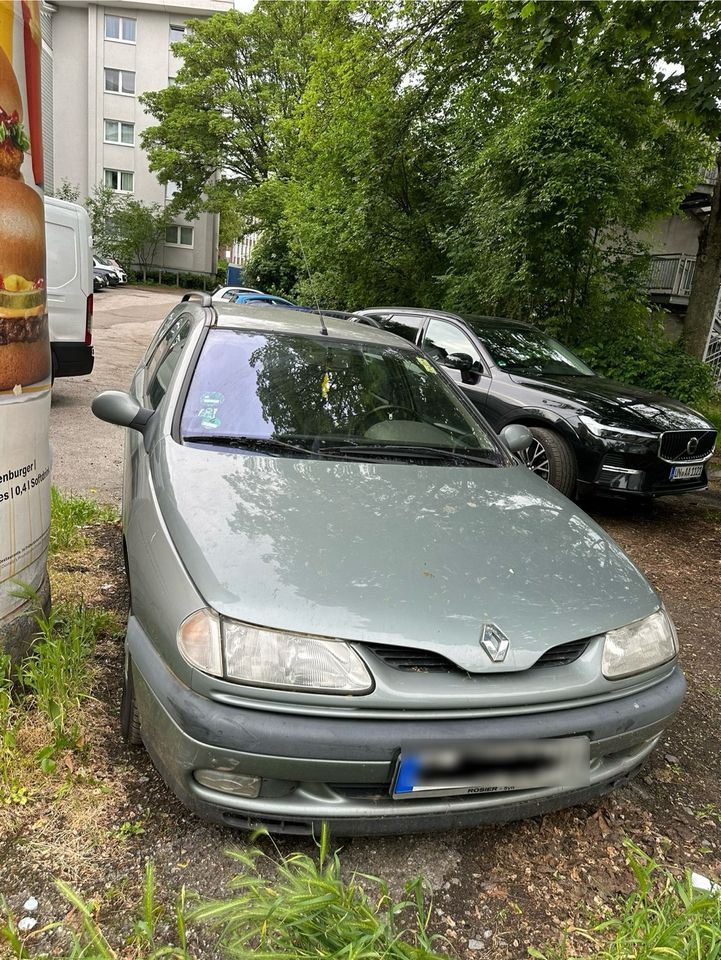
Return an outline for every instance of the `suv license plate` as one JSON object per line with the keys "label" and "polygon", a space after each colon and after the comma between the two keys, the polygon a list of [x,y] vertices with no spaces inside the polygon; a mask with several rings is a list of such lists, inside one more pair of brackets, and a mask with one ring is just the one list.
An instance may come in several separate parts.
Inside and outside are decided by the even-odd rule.
{"label": "suv license plate", "polygon": [[700,477],[703,472],[703,464],[691,465],[673,466],[670,471],[670,480],[676,480]]}
{"label": "suv license plate", "polygon": [[590,745],[587,737],[569,737],[545,740],[491,741],[470,745],[435,746],[431,749],[404,748],[399,756],[391,793],[394,799],[404,799],[421,796],[443,796],[485,794],[535,789],[572,788],[588,785],[590,781]]}

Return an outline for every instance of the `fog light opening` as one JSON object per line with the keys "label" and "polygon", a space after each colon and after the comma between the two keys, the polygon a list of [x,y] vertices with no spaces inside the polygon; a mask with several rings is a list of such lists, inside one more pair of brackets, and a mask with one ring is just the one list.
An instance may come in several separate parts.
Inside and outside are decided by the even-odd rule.
{"label": "fog light opening", "polygon": [[202,769],[194,771],[194,779],[201,785],[217,791],[236,796],[255,798],[260,794],[261,778],[222,770],[214,770]]}

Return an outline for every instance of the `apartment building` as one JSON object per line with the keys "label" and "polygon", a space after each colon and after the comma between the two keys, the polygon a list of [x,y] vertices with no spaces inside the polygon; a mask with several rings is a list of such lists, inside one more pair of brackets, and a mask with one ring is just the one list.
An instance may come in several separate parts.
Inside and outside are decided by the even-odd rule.
{"label": "apartment building", "polygon": [[[172,197],[174,184],[161,185],[149,168],[148,159],[140,144],[140,133],[156,121],[146,114],[138,98],[142,93],[163,88],[171,84],[182,62],[171,52],[170,43],[183,38],[186,20],[228,11],[233,8],[233,0],[193,0],[187,3],[170,0],[118,0],[110,5],[82,0],[61,0],[44,4],[46,63],[52,65],[51,123],[48,127],[52,177],[56,186],[66,179],[79,187],[82,196],[90,194],[96,184],[103,183],[122,196],[133,197],[144,202],[166,204]],[[155,265],[167,270],[214,273],[217,258],[218,216],[205,213],[192,222],[179,216],[166,232],[165,243],[158,248]]]}

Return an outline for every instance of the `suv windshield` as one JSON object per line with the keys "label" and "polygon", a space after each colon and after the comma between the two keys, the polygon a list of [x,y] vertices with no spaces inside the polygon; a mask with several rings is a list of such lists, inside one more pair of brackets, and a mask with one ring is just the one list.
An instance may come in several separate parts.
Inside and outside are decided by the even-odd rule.
{"label": "suv windshield", "polygon": [[334,458],[412,460],[468,465],[505,466],[511,462],[492,432],[476,419],[441,373],[426,358],[414,351],[389,346],[336,340],[332,338],[217,328],[210,330],[195,369],[181,419],[182,440],[284,456],[329,456]]}
{"label": "suv windshield", "polygon": [[516,327],[511,325],[493,325],[486,321],[469,316],[464,318],[487,349],[497,366],[507,372],[529,376],[594,376],[593,371],[561,343],[533,328]]}

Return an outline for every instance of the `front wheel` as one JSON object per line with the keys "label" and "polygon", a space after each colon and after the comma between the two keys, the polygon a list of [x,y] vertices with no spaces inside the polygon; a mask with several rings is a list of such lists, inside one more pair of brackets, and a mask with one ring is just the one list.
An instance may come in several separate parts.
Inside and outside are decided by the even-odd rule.
{"label": "front wheel", "polygon": [[123,739],[132,746],[142,745],[141,724],[134,692],[132,664],[128,657],[126,673],[124,680],[120,712],[120,726]]}
{"label": "front wheel", "polygon": [[532,438],[530,446],[519,454],[520,459],[535,473],[566,496],[571,497],[575,496],[577,477],[577,467],[574,452],[566,440],[553,430],[533,426],[528,428]]}

